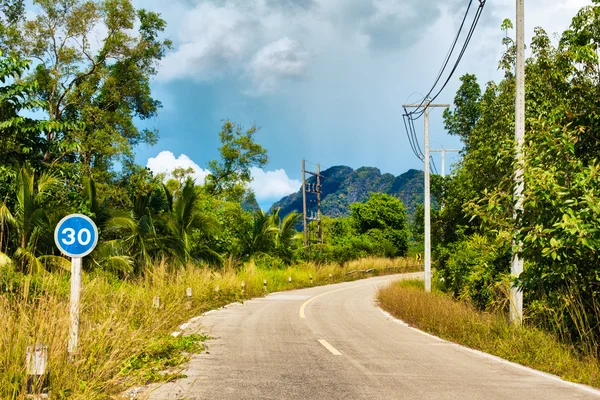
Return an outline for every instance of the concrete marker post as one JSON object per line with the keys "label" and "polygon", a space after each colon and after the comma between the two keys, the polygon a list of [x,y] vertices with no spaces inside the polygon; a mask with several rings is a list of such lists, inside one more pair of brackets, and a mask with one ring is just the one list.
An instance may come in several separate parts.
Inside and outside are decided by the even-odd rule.
{"label": "concrete marker post", "polygon": [[245,288],[246,284],[245,281],[242,281],[241,284],[241,289],[242,293],[245,293]]}
{"label": "concrete marker post", "polygon": [[188,287],[186,290],[186,296],[189,300],[192,296],[192,288]]}
{"label": "concrete marker post", "polygon": [[267,281],[265,278],[263,281],[263,286],[265,293],[267,290]]}
{"label": "concrete marker post", "polygon": [[48,362],[48,350],[47,346],[41,343],[34,344],[36,345],[28,346],[26,350],[27,389],[27,398],[36,400],[41,399],[49,399],[49,374],[47,368]]}
{"label": "concrete marker post", "polygon": [[312,274],[309,275],[310,282],[311,286],[313,283],[313,278]]}
{"label": "concrete marker post", "polygon": [[154,296],[153,299],[152,307],[156,309],[160,309],[161,305],[161,300],[159,296]]}

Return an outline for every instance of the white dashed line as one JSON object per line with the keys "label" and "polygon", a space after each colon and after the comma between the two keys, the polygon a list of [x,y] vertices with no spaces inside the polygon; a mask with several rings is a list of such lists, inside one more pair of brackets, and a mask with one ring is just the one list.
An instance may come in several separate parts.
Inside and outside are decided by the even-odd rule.
{"label": "white dashed line", "polygon": [[327,349],[334,355],[338,355],[336,356],[342,355],[341,353],[325,340],[323,339],[319,339],[318,341]]}

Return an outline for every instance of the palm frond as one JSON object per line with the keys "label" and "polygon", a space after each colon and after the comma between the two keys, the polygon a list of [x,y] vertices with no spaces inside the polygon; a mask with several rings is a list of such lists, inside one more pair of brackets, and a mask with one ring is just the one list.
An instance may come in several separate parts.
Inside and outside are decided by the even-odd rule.
{"label": "palm frond", "polygon": [[71,261],[65,258],[60,256],[48,255],[40,256],[38,258],[39,261],[46,269],[51,271],[57,267],[67,271],[71,271]]}

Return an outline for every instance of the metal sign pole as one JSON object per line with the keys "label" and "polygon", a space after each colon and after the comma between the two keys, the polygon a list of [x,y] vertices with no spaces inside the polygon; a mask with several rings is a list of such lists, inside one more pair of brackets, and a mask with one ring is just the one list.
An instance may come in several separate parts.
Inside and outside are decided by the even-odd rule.
{"label": "metal sign pole", "polygon": [[81,272],[82,258],[78,257],[74,257],[70,260],[72,261],[71,272],[71,282],[70,317],[70,328],[68,346],[68,351],[71,356],[77,352],[78,337],[80,313],[80,303],[81,281]]}

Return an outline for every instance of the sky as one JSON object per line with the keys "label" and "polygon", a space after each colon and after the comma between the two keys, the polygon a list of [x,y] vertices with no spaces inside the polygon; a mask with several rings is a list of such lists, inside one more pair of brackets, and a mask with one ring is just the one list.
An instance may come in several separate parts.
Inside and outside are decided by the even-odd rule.
{"label": "sky", "polygon": [[[299,189],[301,182],[301,160],[306,159],[308,168],[314,170],[319,162],[322,169],[337,165],[378,167],[382,172],[398,175],[412,168],[422,170],[423,164],[412,154],[402,120],[402,103],[418,101],[430,89],[470,0],[171,0],[133,0],[136,7],[159,12],[167,23],[165,35],[175,43],[164,59],[152,83],[153,95],[164,104],[157,117],[142,124],[160,130],[160,140],[155,146],[141,146],[136,149],[137,161],[157,172],[169,172],[177,166],[193,167],[198,183],[205,179],[208,160],[218,158],[220,126],[226,118],[245,127],[255,124],[260,127],[255,139],[268,150],[269,162],[263,169],[253,168],[251,185],[261,206],[266,209],[276,200]],[[451,103],[463,73],[475,73],[483,87],[487,81],[502,79],[497,67],[503,49],[500,25],[504,18],[515,18],[515,0],[488,1],[473,39],[457,71],[437,102]],[[590,0],[526,0],[526,37],[528,42],[536,26],[541,26],[549,33],[559,33],[567,29],[571,19],[581,7],[592,4]],[[431,111],[431,148],[461,148],[457,138],[448,135],[443,128],[441,109]],[[456,159],[457,155],[448,155],[446,170]],[[418,134],[422,136],[422,121],[417,121]],[[436,153],[434,160],[440,170],[440,156]]]}

